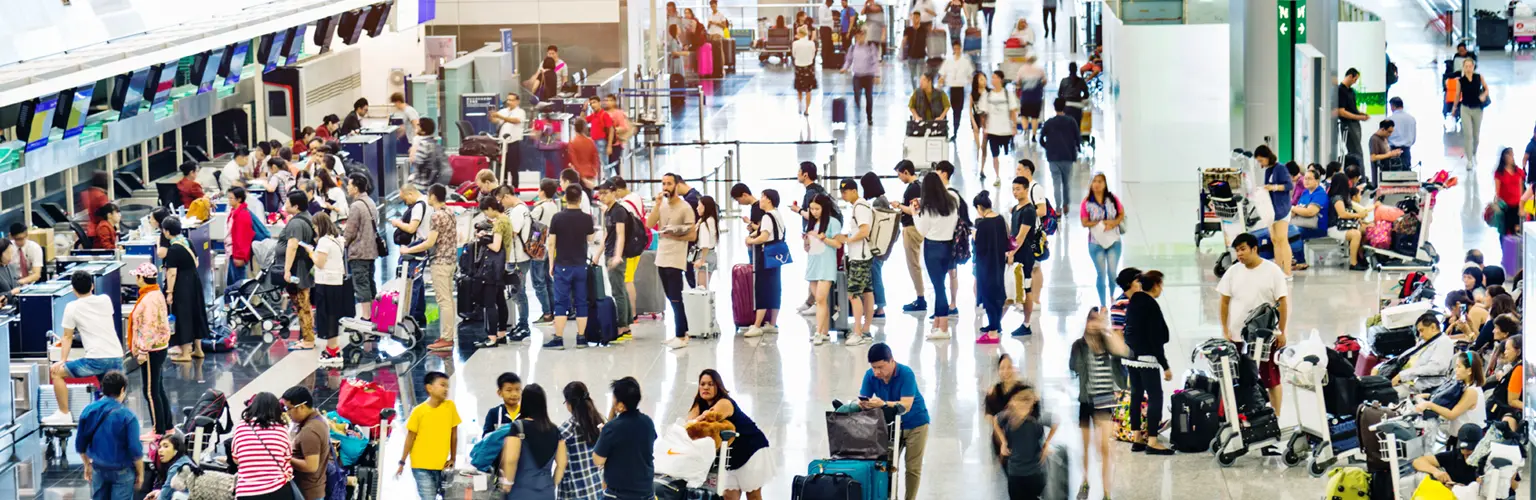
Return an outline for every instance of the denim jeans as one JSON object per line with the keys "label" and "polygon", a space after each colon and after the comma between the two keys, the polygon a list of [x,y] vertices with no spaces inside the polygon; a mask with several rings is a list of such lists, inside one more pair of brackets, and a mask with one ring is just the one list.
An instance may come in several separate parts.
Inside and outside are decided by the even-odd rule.
{"label": "denim jeans", "polygon": [[247,266],[249,266],[249,262],[244,266],[237,266],[232,262],[227,263],[226,278],[225,285],[231,288],[247,277]]}
{"label": "denim jeans", "polygon": [[136,476],[134,469],[111,470],[98,468],[92,470],[91,487],[91,500],[132,500],[135,494],[134,487]]}
{"label": "denim jeans", "polygon": [[416,319],[418,325],[425,327],[427,323],[425,313],[426,300],[423,268],[426,259],[406,260],[401,263],[407,266],[407,277],[411,277],[411,306],[408,315]]}
{"label": "denim jeans", "polygon": [[[531,312],[529,308],[526,278],[508,284],[508,294],[517,311],[517,318],[515,324],[518,328],[525,329],[529,326]],[[519,269],[522,276],[530,275],[533,261],[524,261],[524,262],[512,264]]]}
{"label": "denim jeans", "polygon": [[1122,252],[1122,241],[1117,241],[1107,249],[1097,243],[1090,241],[1088,245],[1090,256],[1096,271],[1095,285],[1100,305],[1107,305],[1106,298],[1113,295],[1118,262]]}
{"label": "denim jeans", "polygon": [[874,298],[874,303],[877,309],[883,308],[886,304],[885,297],[885,289],[883,285],[883,275],[882,270],[885,263],[885,259],[875,258],[872,267],[872,282]]}
{"label": "denim jeans", "polygon": [[1070,189],[1070,183],[1074,162],[1072,161],[1047,161],[1051,171],[1052,179],[1055,189],[1056,208],[1060,210],[1067,207],[1068,201],[1073,198],[1069,195]]}
{"label": "denim jeans", "polygon": [[549,264],[548,260],[532,260],[531,263],[532,284],[534,289],[534,294],[541,307],[544,314],[552,314],[553,310],[552,295],[552,283]]}
{"label": "denim jeans", "polygon": [[934,289],[936,314],[946,315],[950,308],[947,295],[948,289],[945,283],[951,269],[955,267],[952,242],[946,241],[924,240],[923,257],[925,268]]}
{"label": "denim jeans", "polygon": [[682,295],[684,284],[684,270],[679,268],[659,267],[658,271],[666,297],[671,303],[673,310],[675,337],[680,338],[685,338],[688,331],[687,316],[683,306]]}
{"label": "denim jeans", "polygon": [[435,500],[443,485],[443,471],[412,468],[411,471],[417,487],[419,498],[423,500]]}
{"label": "denim jeans", "polygon": [[573,316],[579,318],[585,318],[588,314],[587,269],[585,265],[566,266],[556,265],[553,276],[554,284],[554,315],[559,316]]}

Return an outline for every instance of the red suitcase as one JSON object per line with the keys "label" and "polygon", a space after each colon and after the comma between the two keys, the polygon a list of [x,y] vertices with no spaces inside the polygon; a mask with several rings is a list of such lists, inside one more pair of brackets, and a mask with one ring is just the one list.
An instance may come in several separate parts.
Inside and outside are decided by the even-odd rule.
{"label": "red suitcase", "polygon": [[738,327],[747,327],[754,324],[756,317],[754,298],[753,266],[749,264],[737,264],[732,269],[732,300],[734,324]]}
{"label": "red suitcase", "polygon": [[467,156],[455,155],[450,157],[450,162],[453,173],[449,185],[453,186],[457,186],[467,181],[473,181],[477,173],[481,170],[490,168],[490,163],[488,158],[481,156]]}
{"label": "red suitcase", "polygon": [[1362,377],[1371,375],[1371,371],[1384,359],[1378,357],[1376,354],[1368,352],[1361,352],[1358,358],[1355,367],[1355,373],[1357,377]]}

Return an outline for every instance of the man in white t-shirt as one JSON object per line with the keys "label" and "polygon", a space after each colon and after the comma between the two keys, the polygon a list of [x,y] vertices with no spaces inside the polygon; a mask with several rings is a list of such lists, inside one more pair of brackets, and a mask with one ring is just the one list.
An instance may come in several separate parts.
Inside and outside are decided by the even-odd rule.
{"label": "man in white t-shirt", "polygon": [[1273,353],[1287,344],[1285,334],[1288,317],[1288,287],[1284,273],[1278,265],[1259,256],[1259,242],[1255,236],[1245,233],[1234,238],[1233,247],[1239,264],[1228,268],[1217,286],[1217,290],[1221,295],[1220,317],[1224,336],[1227,340],[1241,344],[1244,324],[1250,312],[1264,304],[1275,304],[1279,314],[1278,334],[1269,358],[1259,364],[1259,383],[1269,391],[1271,405],[1278,419],[1281,411],[1281,390],[1278,367],[1274,364]]}
{"label": "man in white t-shirt", "polygon": [[395,110],[390,116],[390,118],[398,118],[411,125],[410,130],[415,130],[415,126],[419,124],[420,115],[418,111],[407,103],[402,93],[396,92],[391,95],[390,99],[391,103]]}
{"label": "man in white t-shirt", "polygon": [[[816,15],[818,32],[820,27],[831,27],[835,32],[837,29],[837,17],[838,12],[833,8],[833,0],[824,0],[824,7],[817,9]],[[826,40],[825,43],[831,43],[831,40]]]}
{"label": "man in white t-shirt", "polygon": [[729,29],[730,23],[724,14],[719,11],[717,0],[710,0],[709,7],[711,12],[708,18],[708,28],[707,32],[709,36],[724,36],[725,30]]}
{"label": "man in white t-shirt", "polygon": [[531,238],[530,234],[533,218],[531,210],[516,194],[510,186],[501,186],[495,193],[505,208],[516,240],[507,245],[508,250],[506,259],[508,267],[516,278],[510,284],[509,296],[517,309],[515,326],[509,332],[511,341],[518,342],[530,335],[530,315],[525,278],[531,271],[532,261],[527,251],[526,243]]}
{"label": "man in white t-shirt", "polygon": [[[65,379],[95,377],[111,371],[122,369],[123,351],[116,327],[113,323],[114,314],[112,301],[105,295],[93,295],[94,279],[90,273],[76,270],[69,279],[77,299],[65,306],[62,322],[63,335],[60,339],[60,360],[52,363],[50,370],[53,387],[58,406],[54,413],[42,419],[44,425],[66,426],[75,424],[70,412],[68,394]],[[71,348],[75,335],[79,334],[85,353],[84,357],[70,359]]]}
{"label": "man in white t-shirt", "polygon": [[249,148],[242,146],[236,149],[233,159],[220,169],[220,175],[218,180],[220,191],[226,193],[233,187],[237,185],[244,186],[248,175],[250,163],[250,152]]}
{"label": "man in white t-shirt", "polygon": [[874,256],[871,251],[868,240],[874,219],[874,211],[870,204],[860,196],[858,183],[850,178],[840,181],[840,193],[843,200],[852,205],[850,223],[846,225],[848,236],[845,251],[847,263],[847,288],[851,304],[851,332],[845,341],[846,346],[856,346],[870,342],[869,335],[875,310],[873,280]]}
{"label": "man in white t-shirt", "polygon": [[520,98],[517,92],[508,92],[505,103],[505,107],[490,116],[492,122],[498,124],[498,137],[503,149],[503,167],[508,176],[515,177],[521,170],[521,159],[520,142],[523,138],[527,120],[527,112],[520,107]]}

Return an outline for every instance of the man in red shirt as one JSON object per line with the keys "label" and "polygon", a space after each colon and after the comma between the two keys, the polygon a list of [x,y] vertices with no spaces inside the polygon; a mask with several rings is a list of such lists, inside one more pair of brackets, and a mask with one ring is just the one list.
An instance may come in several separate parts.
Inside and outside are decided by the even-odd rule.
{"label": "man in red shirt", "polygon": [[595,142],[596,150],[601,154],[600,158],[609,158],[613,152],[613,145],[610,138],[614,137],[615,120],[604,108],[599,98],[594,96],[588,99],[587,110],[589,114],[585,117],[590,133],[590,137]]}
{"label": "man in red shirt", "polygon": [[[599,171],[600,161],[598,151],[600,147],[588,134],[588,124],[585,119],[573,119],[572,126],[575,134],[567,145],[567,150],[570,166],[580,174],[585,184],[589,187],[595,186]],[[597,114],[607,115],[601,111]]]}

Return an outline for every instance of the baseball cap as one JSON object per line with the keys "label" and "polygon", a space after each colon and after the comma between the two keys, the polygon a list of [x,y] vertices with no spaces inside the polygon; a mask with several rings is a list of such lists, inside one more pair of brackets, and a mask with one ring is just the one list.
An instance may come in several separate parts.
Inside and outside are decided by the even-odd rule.
{"label": "baseball cap", "polygon": [[1469,423],[1463,425],[1459,430],[1457,434],[1457,443],[1460,450],[1470,450],[1475,449],[1483,436],[1483,431],[1477,424]]}
{"label": "baseball cap", "polygon": [[595,192],[599,192],[612,191],[616,189],[614,183],[610,180],[605,180],[605,181],[597,185],[594,189]]}
{"label": "baseball cap", "polygon": [[153,263],[145,262],[130,271],[131,275],[139,277],[151,278],[158,277],[159,270]]}
{"label": "baseball cap", "polygon": [[840,190],[845,191],[852,190],[857,191],[859,187],[858,183],[852,179],[844,179],[840,181]]}
{"label": "baseball cap", "polygon": [[309,390],[303,387],[295,386],[286,390],[281,397],[287,408],[292,408],[302,405],[306,405],[313,408],[313,401],[312,396]]}

